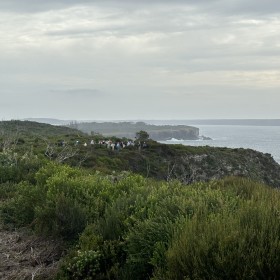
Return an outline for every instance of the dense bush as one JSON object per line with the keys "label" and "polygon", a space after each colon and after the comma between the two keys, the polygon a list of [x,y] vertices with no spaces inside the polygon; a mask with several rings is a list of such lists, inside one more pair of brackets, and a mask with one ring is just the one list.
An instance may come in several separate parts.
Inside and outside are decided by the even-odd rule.
{"label": "dense bush", "polygon": [[17,153],[12,150],[7,150],[0,153],[0,183],[11,182],[18,183],[22,181],[28,181],[33,183],[35,182],[34,177],[35,173],[45,164],[45,161],[39,158],[31,152],[22,154]]}
{"label": "dense bush", "polygon": [[252,207],[251,203],[246,203],[235,213],[223,213],[219,215],[201,218],[195,217],[185,222],[184,227],[180,233],[174,236],[167,254],[167,263],[168,271],[166,279],[274,279],[280,275],[279,264],[280,259],[279,254],[280,250],[279,235],[280,231],[279,216],[273,209],[263,205],[256,205]]}
{"label": "dense bush", "polygon": [[280,277],[280,196],[279,191],[243,178],[231,178],[186,186],[176,181],[165,182],[155,181],[127,172],[105,175],[52,162],[33,169],[30,174],[33,179],[19,182],[10,181],[0,184],[1,206],[1,216],[3,221],[18,227],[23,226],[31,226],[39,233],[61,238],[74,244],[62,261],[59,279],[176,279],[276,279]]}
{"label": "dense bush", "polygon": [[9,199],[4,201],[1,207],[1,216],[4,221],[9,224],[13,224],[18,227],[23,226],[30,225],[34,221],[35,215],[35,207],[41,203],[42,203],[41,196],[36,186],[23,182],[16,185],[14,183],[13,187],[14,191]]}

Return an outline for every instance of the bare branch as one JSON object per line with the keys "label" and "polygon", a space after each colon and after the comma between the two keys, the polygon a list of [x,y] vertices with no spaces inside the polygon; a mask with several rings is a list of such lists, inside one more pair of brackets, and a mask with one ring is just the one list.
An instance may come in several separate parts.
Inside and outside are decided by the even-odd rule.
{"label": "bare branch", "polygon": [[57,154],[56,161],[61,163],[62,162],[70,158],[75,156],[75,154],[76,156],[79,150],[76,148],[74,148],[68,145],[65,145],[61,151]]}
{"label": "bare branch", "polygon": [[170,170],[170,163],[168,163],[167,178],[166,180],[168,181],[166,182],[170,181],[173,171],[176,165],[176,162],[175,161],[171,168]]}

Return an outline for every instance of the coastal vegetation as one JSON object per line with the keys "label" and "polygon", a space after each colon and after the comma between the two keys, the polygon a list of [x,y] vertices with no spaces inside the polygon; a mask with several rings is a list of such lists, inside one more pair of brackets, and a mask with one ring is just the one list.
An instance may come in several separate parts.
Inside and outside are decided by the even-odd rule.
{"label": "coastal vegetation", "polygon": [[[41,243],[48,241],[59,245],[51,252],[45,249],[44,257],[34,256],[35,245],[27,245],[27,250],[33,252],[32,258],[19,264],[17,260],[19,254],[5,256],[2,246],[0,277],[5,280],[14,264],[23,265],[30,261],[32,269],[22,269],[21,279],[24,279],[58,279],[151,279],[155,280],[188,279],[277,279],[280,275],[280,218],[279,167],[270,156],[249,150],[202,147],[167,146],[148,140],[146,147],[136,145],[117,150],[109,149],[98,142],[103,136],[85,134],[77,130],[27,122],[1,122],[0,180],[0,216],[2,226],[11,233],[23,229],[42,238]],[[188,181],[176,173],[184,167],[184,173],[193,169],[194,179]],[[98,144],[83,146],[92,138]],[[138,138],[143,137],[147,140],[147,135],[140,133]],[[207,175],[202,176],[198,167]],[[238,173],[243,167],[246,172]],[[127,141],[117,138],[113,141]]]}

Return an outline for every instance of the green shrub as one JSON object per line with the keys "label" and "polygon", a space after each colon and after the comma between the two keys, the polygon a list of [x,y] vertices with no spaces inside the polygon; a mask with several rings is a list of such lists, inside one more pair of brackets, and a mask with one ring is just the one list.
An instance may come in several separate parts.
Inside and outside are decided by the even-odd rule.
{"label": "green shrub", "polygon": [[36,219],[36,229],[41,233],[50,234],[54,236],[62,237],[65,239],[72,240],[78,237],[78,234],[82,232],[85,227],[86,223],[86,215],[83,208],[74,200],[64,196],[63,194],[59,194],[53,201],[48,201],[45,205],[41,206],[37,206],[35,211]]}
{"label": "green shrub", "polygon": [[181,232],[173,237],[172,245],[169,249],[167,255],[168,275],[167,279],[274,279],[280,272],[280,241],[279,237],[280,229],[280,222],[277,218],[275,210],[263,205],[254,205],[250,202],[245,202],[235,214],[231,213],[214,214],[207,217],[196,217],[186,220],[184,228]]}
{"label": "green shrub", "polygon": [[18,183],[22,181],[28,181],[31,183],[35,183],[34,177],[39,168],[45,164],[45,162],[39,159],[37,156],[30,152],[27,152],[22,155],[18,154],[12,150],[8,150],[0,153],[0,183],[11,182]]}
{"label": "green shrub", "polygon": [[15,196],[15,194],[18,188],[18,184],[13,183],[11,182],[8,182],[0,184],[0,201],[9,199]]}
{"label": "green shrub", "polygon": [[1,216],[4,222],[9,224],[13,224],[18,227],[21,226],[28,226],[34,221],[35,217],[35,207],[41,203],[42,204],[41,195],[37,187],[24,182],[17,185],[16,190],[13,197],[5,201],[1,206]]}
{"label": "green shrub", "polygon": [[91,250],[89,251],[78,251],[77,256],[74,257],[67,265],[64,269],[62,276],[63,279],[84,280],[101,279],[96,276],[100,274],[100,262],[101,256],[100,252]]}
{"label": "green shrub", "polygon": [[151,219],[136,224],[131,230],[128,235],[126,239],[126,249],[128,257],[127,262],[127,269],[131,271],[129,276],[133,279],[148,279],[152,275],[154,267],[161,268],[166,265],[165,251],[167,250],[169,239],[170,241],[173,226],[171,221],[164,219]]}
{"label": "green shrub", "polygon": [[125,253],[123,249],[124,243],[117,240],[103,240],[102,237],[95,234],[95,225],[89,225],[81,235],[78,244],[78,248],[70,253],[63,261],[61,267],[59,275],[59,279],[123,279],[123,270],[122,268],[126,259]]}

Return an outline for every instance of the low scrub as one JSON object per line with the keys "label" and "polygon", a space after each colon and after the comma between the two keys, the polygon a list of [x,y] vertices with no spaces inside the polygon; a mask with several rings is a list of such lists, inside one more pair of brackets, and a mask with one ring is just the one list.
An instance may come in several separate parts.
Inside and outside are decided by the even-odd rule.
{"label": "low scrub", "polygon": [[58,279],[156,279],[278,279],[280,275],[280,198],[279,191],[243,178],[227,178],[223,180],[192,184],[187,186],[177,181],[159,182],[126,172],[110,175],[103,175],[97,172],[91,172],[51,162],[42,166],[32,177],[33,181],[7,182],[1,184],[1,220],[16,227],[29,226],[39,233],[61,238],[67,242],[69,251],[62,261]]}

